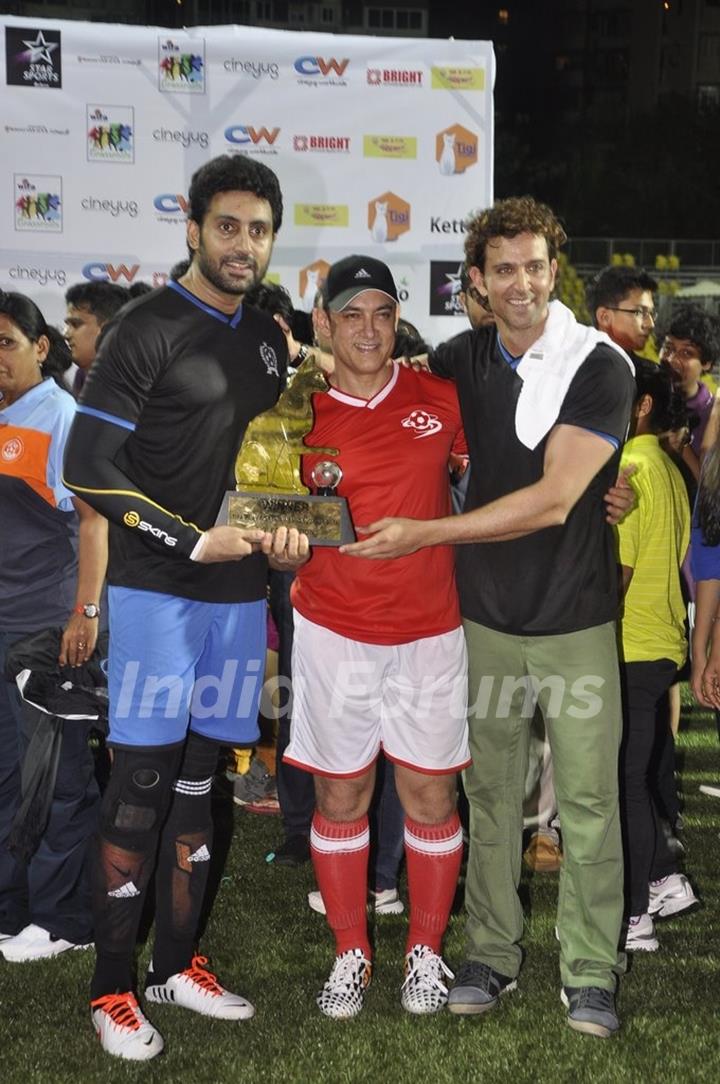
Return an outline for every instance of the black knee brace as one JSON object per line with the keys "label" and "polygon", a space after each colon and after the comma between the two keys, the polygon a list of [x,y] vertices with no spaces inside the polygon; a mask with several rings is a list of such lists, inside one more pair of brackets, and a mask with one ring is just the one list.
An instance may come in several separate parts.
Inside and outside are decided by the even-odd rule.
{"label": "black knee brace", "polygon": [[112,843],[131,851],[144,851],[148,834],[157,834],[164,820],[170,804],[172,783],[176,779],[183,750],[182,745],[152,748],[119,748],[114,750],[112,769],[101,807],[100,827],[103,837]]}

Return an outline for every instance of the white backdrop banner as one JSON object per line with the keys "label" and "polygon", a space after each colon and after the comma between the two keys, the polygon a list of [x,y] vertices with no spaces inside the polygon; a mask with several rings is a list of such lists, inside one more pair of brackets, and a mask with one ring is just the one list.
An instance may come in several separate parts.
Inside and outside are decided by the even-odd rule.
{"label": "white backdrop banner", "polygon": [[205,160],[222,153],[256,156],[278,174],[284,197],[284,222],[277,239],[269,277],[288,288],[297,307],[308,310],[329,263],[352,252],[375,255],[391,265],[401,292],[403,315],[436,343],[461,329],[457,277],[463,254],[464,220],[469,213],[492,202],[494,57],[491,42],[380,38],[263,30],[239,26],[198,27],[180,30],[3,17],[5,70],[0,125],[0,286],[30,293],[52,322],[62,321],[64,288],[79,279],[163,284],[170,267],[185,255],[184,230],[188,179]]}

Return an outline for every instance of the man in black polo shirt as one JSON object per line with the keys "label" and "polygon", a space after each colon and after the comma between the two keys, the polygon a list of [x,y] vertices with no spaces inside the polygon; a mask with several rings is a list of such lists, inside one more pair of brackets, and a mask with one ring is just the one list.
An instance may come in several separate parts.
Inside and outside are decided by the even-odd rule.
{"label": "man in black polo shirt", "polygon": [[432,370],[457,382],[472,468],[465,514],[432,521],[385,519],[368,526],[369,538],[344,548],[344,552],[375,558],[398,557],[429,545],[457,543],[457,576],[470,660],[469,727],[473,763],[465,778],[471,810],[471,842],[467,878],[468,954],[450,994],[449,1009],[458,1014],[479,1014],[495,1005],[501,993],[514,989],[521,962],[522,909],[517,894],[521,864],[522,806],[530,725],[536,701],[543,713],[552,750],[565,851],[558,910],[562,996],[572,1028],[606,1038],[619,1028],[613,993],[625,960],[618,952],[623,903],[623,869],[618,810],[617,765],[621,715],[615,624],[618,604],[616,562],[602,499],[615,474],[630,415],[634,386],[631,362],[603,333],[578,325],[569,309],[549,298],[555,282],[557,249],[567,238],[550,209],[527,198],[502,200],[470,221],[465,249],[471,280],[493,309],[497,328],[472,330],[431,354]]}
{"label": "man in black polo shirt", "polygon": [[114,753],[92,870],[96,965],[91,991],[93,1024],[105,1051],[128,1060],[148,1060],[163,1050],[163,1038],[142,1013],[133,993],[133,961],[138,925],[150,877],[156,874],[156,936],[144,995],[148,1001],[176,1004],[208,1016],[238,1020],[254,1015],[252,1004],[224,989],[193,952],[212,844],[210,792],[220,744],[253,744],[258,737],[257,710],[265,656],[267,557],[277,569],[296,569],[307,557],[307,537],[282,527],[272,535],[214,524],[225,491],[233,486],[233,465],[248,422],[275,403],[285,379],[287,348],[282,331],[269,315],[241,304],[245,291],[264,276],[283,214],[278,180],[269,168],[244,157],[221,156],[199,169],[190,184],[187,238],[192,260],[181,278],[126,307],[105,331],[95,364],[84,386],[64,465],[67,485],[110,519],[109,607],[110,611],[110,744]]}

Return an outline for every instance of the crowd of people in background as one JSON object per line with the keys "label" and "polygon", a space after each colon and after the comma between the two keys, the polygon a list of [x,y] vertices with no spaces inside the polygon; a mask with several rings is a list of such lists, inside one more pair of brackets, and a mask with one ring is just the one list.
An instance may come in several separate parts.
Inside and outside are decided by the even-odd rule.
{"label": "crowd of people in background", "polygon": [[[266,860],[291,869],[312,860],[318,887],[307,898],[335,935],[335,959],[316,1001],[322,1014],[340,1020],[361,1012],[373,976],[366,904],[382,915],[405,911],[399,871],[406,861],[409,922],[400,1001],[407,1012],[477,1015],[492,1009],[521,980],[523,911],[518,894],[522,858],[535,873],[561,872],[557,923],[562,998],[571,1028],[606,1039],[620,1028],[616,996],[627,953],[661,949],[655,920],[690,912],[701,903],[684,855],[674,748],[681,680],[688,680],[697,703],[720,713],[720,409],[712,374],[720,359],[720,320],[697,306],[669,304],[658,319],[658,282],[642,268],[608,266],[587,283],[588,327],[553,297],[564,230],[551,210],[528,197],[502,200],[468,219],[460,298],[470,326],[445,343],[431,345],[402,317],[392,271],[374,256],[350,255],[332,265],[310,315],[296,311],[287,290],[264,280],[282,218],[282,196],[274,173],[255,160],[222,156],[195,173],[189,190],[188,253],[163,288],[82,282],[68,288],[62,335],[24,294],[0,292],[0,927],[0,956],[15,965],[95,946],[92,1023],[108,1054],[145,1061],[163,1050],[163,1038],[145,1015],[134,986],[133,959],[142,908],[154,878],[157,933],[143,998],[230,1020],[248,1019],[255,1008],[219,983],[195,944],[212,849],[211,789],[220,777],[240,807],[280,814],[284,834]],[[329,390],[316,396],[309,445],[335,447],[357,536],[354,543],[314,549],[291,524],[272,531],[215,525],[244,432],[302,366],[323,369]],[[280,677],[274,772],[255,752],[268,627]],[[464,856],[468,947],[455,976],[442,956],[442,943]],[[198,688],[233,664],[229,710],[206,712]],[[157,679],[175,674],[183,694],[158,696]],[[307,454],[302,474],[309,487],[319,454]],[[372,676],[342,685],[342,676],[350,666]]]}

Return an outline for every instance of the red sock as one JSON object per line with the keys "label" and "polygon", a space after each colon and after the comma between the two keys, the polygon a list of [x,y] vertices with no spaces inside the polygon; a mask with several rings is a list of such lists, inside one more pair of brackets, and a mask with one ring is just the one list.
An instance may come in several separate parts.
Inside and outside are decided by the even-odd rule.
{"label": "red sock", "polygon": [[367,929],[367,873],[369,850],[369,827],[366,815],[353,822],[332,822],[316,811],[313,817],[310,841],[314,871],[326,910],[327,920],[335,936],[338,956],[349,949],[361,948],[366,958],[372,958]]}
{"label": "red sock", "polygon": [[442,940],[447,924],[458,881],[463,849],[462,830],[457,811],[448,821],[437,825],[420,824],[406,817],[405,824],[405,846],[410,906],[410,918],[406,951],[418,944],[427,945],[439,955]]}

